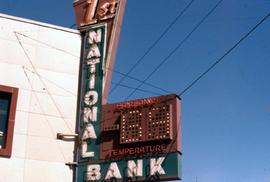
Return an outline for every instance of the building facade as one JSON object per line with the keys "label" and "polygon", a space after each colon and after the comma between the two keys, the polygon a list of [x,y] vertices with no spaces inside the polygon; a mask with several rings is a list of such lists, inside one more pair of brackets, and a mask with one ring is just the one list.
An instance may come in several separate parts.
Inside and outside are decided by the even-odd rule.
{"label": "building facade", "polygon": [[74,145],[73,141],[68,141],[56,140],[57,133],[70,134],[75,133],[76,106],[79,65],[80,49],[80,36],[78,32],[74,30],[11,16],[0,14],[0,170],[0,182],[34,182],[39,181],[50,182],[63,181],[65,182],[72,181],[72,170],[65,164],[73,161],[73,155]]}

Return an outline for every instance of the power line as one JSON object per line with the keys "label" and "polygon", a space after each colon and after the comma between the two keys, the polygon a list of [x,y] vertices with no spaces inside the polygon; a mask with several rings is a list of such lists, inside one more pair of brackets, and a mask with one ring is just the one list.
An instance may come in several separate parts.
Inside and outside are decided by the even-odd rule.
{"label": "power line", "polygon": [[[21,41],[20,40],[17,36],[18,35],[14,32],[17,39],[26,56],[30,63],[33,69],[34,70],[30,70],[30,69],[23,66],[22,67],[26,75],[26,70],[32,73],[33,74],[37,75],[40,80],[44,86],[45,88],[46,86],[44,82],[43,82],[42,78],[47,80],[48,81],[52,82],[49,80],[48,80],[40,75],[37,71],[31,59],[24,48]],[[54,103],[59,113],[69,129],[71,132],[71,129],[69,127],[68,122],[67,124],[62,114],[60,110],[59,110],[57,105],[49,92],[47,88],[46,89],[46,90]],[[157,95],[161,95],[161,94],[156,92],[140,89],[138,90],[140,91]],[[134,87],[131,87],[126,85],[120,84],[119,86],[125,87],[130,89],[134,89]],[[63,89],[69,93],[71,93],[71,92],[67,90],[62,87],[60,87],[53,82],[52,83],[54,84],[60,88]],[[111,84],[117,84],[115,83],[111,82],[113,83]],[[121,74],[120,72],[117,73]],[[28,79],[28,76],[27,77]]]}
{"label": "power line", "polygon": [[[52,137],[54,136],[54,131],[53,127],[48,119],[47,114],[46,116],[45,112],[44,108],[43,108],[41,103],[38,97],[36,91],[35,93],[34,88],[26,71],[25,67],[22,67],[23,70],[28,82],[36,100],[40,108],[41,112],[41,113],[44,117],[51,131]],[[65,161],[67,161],[66,156],[65,158],[64,150],[63,152],[62,148],[58,142],[56,140],[56,144],[60,152],[60,153]]]}
{"label": "power line", "polygon": [[[137,81],[141,83],[144,81],[137,78],[133,77],[121,72],[116,70],[117,69],[104,68],[106,69],[116,73],[117,74],[124,76],[127,78],[131,79],[132,80]],[[148,82],[144,82],[144,84],[156,89],[157,89],[166,93],[173,93],[173,92],[163,88],[159,87]],[[119,82],[116,84],[120,84]],[[133,89],[135,89],[134,87]]]}
{"label": "power line", "polygon": [[33,38],[24,34],[19,32],[14,32],[19,35],[27,38],[31,40],[35,41],[44,45],[46,45],[46,46],[59,51],[62,52],[63,52],[74,57],[79,58],[79,56],[73,54],[67,51],[56,47],[44,42]]}
{"label": "power line", "polygon": [[[122,87],[131,89],[135,89],[135,88],[130,86],[118,83],[114,82],[111,83],[114,85],[121,86]],[[154,92],[142,89],[138,89],[138,91],[139,91],[152,94],[157,95],[163,95],[160,93]]]}
{"label": "power line", "polygon": [[[79,58],[79,57],[67,51],[60,48],[54,46],[42,41],[40,41],[29,36],[19,32],[14,32],[19,35],[30,39],[31,40],[35,41],[48,47],[62,52],[77,58]],[[139,79],[126,74],[121,72],[114,69],[112,69],[105,67],[105,69],[115,73],[123,76],[130,79],[140,82],[141,82],[143,81]],[[150,83],[146,82],[144,82],[144,84],[156,89],[157,89],[163,92],[168,93],[172,93],[172,92],[162,88],[154,85]]]}
{"label": "power line", "polygon": [[125,99],[126,100],[128,100],[137,90],[139,88],[155,73],[159,68],[165,64],[174,53],[182,46],[185,42],[200,26],[214,11],[221,3],[224,0],[220,0],[203,18],[192,30],[175,48],[170,52],[168,56],[165,57],[153,71],[144,79],[142,83],[137,86]]}
{"label": "power line", "polygon": [[[70,94],[74,96],[76,96],[76,94],[75,94],[71,91],[70,91],[56,83],[48,79],[41,75],[40,76],[41,78],[49,82],[59,88]],[[24,66],[23,67],[22,65],[23,69],[25,69],[34,74],[35,74],[37,73]]]}
{"label": "power line", "polygon": [[265,17],[261,20],[250,30],[238,41],[228,50],[226,51],[224,55],[223,55],[215,62],[208,68],[202,73],[193,81],[182,91],[179,94],[179,96],[181,96],[193,86],[209,72],[217,66],[217,64],[224,60],[225,57],[231,53],[234,49],[240,45],[242,41],[243,41],[252,33],[268,18],[269,18],[270,14],[269,12]]}
{"label": "power line", "polygon": [[61,111],[53,97],[49,91],[45,83],[42,79],[36,68],[33,63],[30,57],[26,51],[16,32],[14,32],[15,36],[19,43],[19,44],[21,47],[27,59],[31,65],[32,68],[45,88],[47,93],[55,106],[57,110],[60,115],[61,119],[62,118],[66,125],[69,130],[69,132],[73,133],[72,129],[71,128],[65,119]]}
{"label": "power line", "polygon": [[[122,77],[120,81],[117,83],[121,84],[126,78],[137,66],[152,50],[159,42],[168,32],[173,26],[188,9],[192,4],[194,1],[195,0],[191,0],[187,6],[177,15],[169,25],[162,33],[157,39],[147,50],[135,63],[126,74],[126,76]],[[116,85],[111,89],[110,94],[119,86],[117,85]]]}

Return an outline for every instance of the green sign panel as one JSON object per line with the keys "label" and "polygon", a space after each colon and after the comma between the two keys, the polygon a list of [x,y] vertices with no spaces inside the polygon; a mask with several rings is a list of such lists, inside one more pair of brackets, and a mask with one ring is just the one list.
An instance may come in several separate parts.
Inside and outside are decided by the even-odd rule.
{"label": "green sign panel", "polygon": [[175,179],[181,179],[181,155],[178,153],[171,153],[171,154],[160,156],[139,158],[133,159],[128,159],[116,161],[106,161],[99,163],[90,163],[82,164],[78,166],[80,172],[78,176],[78,181],[94,181],[98,182],[107,181],[155,181]]}
{"label": "green sign panel", "polygon": [[[81,87],[80,99],[79,118],[79,131],[78,131],[80,135],[79,148],[77,152],[77,158],[78,164],[87,161],[99,160],[99,140],[101,115],[102,97],[104,65],[105,48],[106,40],[106,25],[104,24],[95,26],[87,27],[83,33],[82,40],[83,49],[82,50],[81,73],[81,81],[80,79]],[[77,173],[80,174],[81,172],[81,168],[78,168]]]}

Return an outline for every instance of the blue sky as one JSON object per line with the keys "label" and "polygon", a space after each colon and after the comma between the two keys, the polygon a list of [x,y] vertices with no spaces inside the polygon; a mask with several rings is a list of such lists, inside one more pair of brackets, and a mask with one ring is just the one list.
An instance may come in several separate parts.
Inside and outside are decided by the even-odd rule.
{"label": "blue sky", "polygon": [[[269,34],[270,26],[270,19],[268,19],[227,56],[222,62],[182,96],[183,166],[183,182],[196,182],[196,176],[198,182],[270,182],[270,176],[270,84],[270,38]],[[224,0],[208,18],[151,78],[147,82],[151,83],[172,92],[179,93],[201,73],[219,58],[270,11],[270,0]],[[119,46],[115,68],[119,71],[126,73],[154,42],[177,15],[191,0],[128,0],[125,15]],[[157,46],[149,53],[130,75],[139,79],[144,80],[148,75],[155,68],[216,4],[219,0],[194,0],[190,7],[161,40]],[[72,1],[62,0],[48,0],[44,1],[28,0],[1,0],[0,5],[0,12],[67,27],[71,26],[75,23],[72,6]],[[127,88],[118,87],[110,96],[110,102],[124,101],[132,90]],[[151,94],[138,91],[129,99],[154,96]],[[126,78],[122,84],[135,87],[140,83]],[[148,86],[143,86],[140,88],[157,93],[161,91]],[[113,82],[117,82],[121,79],[121,75],[113,74]]]}

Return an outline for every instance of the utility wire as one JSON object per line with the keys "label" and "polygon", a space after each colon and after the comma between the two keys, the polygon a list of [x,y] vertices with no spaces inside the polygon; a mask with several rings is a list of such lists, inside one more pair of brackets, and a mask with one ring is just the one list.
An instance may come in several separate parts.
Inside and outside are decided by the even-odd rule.
{"label": "utility wire", "polygon": [[71,128],[65,119],[61,111],[53,97],[49,91],[45,83],[42,79],[36,68],[33,63],[30,57],[26,51],[23,45],[16,32],[14,32],[16,39],[17,37],[18,42],[22,49],[27,59],[31,65],[32,68],[38,77],[45,88],[47,93],[48,93],[49,96],[56,108],[61,117],[65,123],[67,127],[68,128],[70,133],[74,133],[73,132]]}
{"label": "utility wire", "polygon": [[240,45],[242,41],[243,41],[252,33],[268,18],[269,18],[270,14],[269,12],[265,17],[261,20],[250,30],[238,41],[228,50],[226,51],[224,55],[223,55],[215,62],[208,68],[202,73],[193,81],[182,91],[179,94],[179,96],[181,96],[186,92],[192,87],[201,79],[209,72],[217,66],[220,62],[224,60],[225,57],[231,53],[234,49]]}
{"label": "utility wire", "polygon": [[[41,78],[49,82],[59,88],[70,94],[74,96],[76,96],[76,94],[75,94],[71,91],[70,91],[56,83],[48,79],[41,75],[40,76]],[[25,69],[32,73],[32,74],[36,74],[37,73],[24,66],[23,67],[22,65],[23,69]]]}
{"label": "utility wire", "polygon": [[[106,69],[116,73],[117,74],[124,76],[127,78],[131,79],[132,80],[137,81],[141,83],[144,81],[137,78],[131,76],[116,70],[117,69],[104,68]],[[157,89],[166,93],[173,93],[173,92],[163,88],[159,87],[148,82],[144,82],[144,84],[156,89]],[[120,84],[119,82],[116,84]],[[134,87],[133,89],[135,89]]]}
{"label": "utility wire", "polygon": [[[154,92],[143,89],[138,89],[138,91],[139,91],[152,94],[156,95],[160,96],[158,95],[163,95],[160,93]],[[127,85],[121,84],[114,82],[112,82],[113,85],[117,85],[122,87],[131,89],[135,89],[136,88]]]}
{"label": "utility wire", "polygon": [[[75,96],[77,95],[72,92],[59,85],[52,81],[40,75],[41,78],[51,83],[57,87],[74,96]],[[159,93],[143,89],[138,89],[138,91],[139,91],[152,94],[157,95],[162,95],[162,93]],[[131,89],[135,89],[135,88],[124,84],[120,84],[115,82],[112,82],[113,85],[116,85],[117,84],[122,87]],[[32,73],[33,74],[37,75],[36,72],[33,71],[26,67],[22,66],[22,68]]]}
{"label": "utility wire", "polygon": [[[29,36],[19,32],[16,32],[16,34],[17,34],[24,37],[29,38],[31,40],[35,41],[48,47],[59,51],[65,53],[74,57],[79,58],[79,57],[67,51],[62,49],[49,44],[42,41],[37,40]],[[112,69],[105,67],[106,70],[110,71],[123,76],[130,79],[140,82],[141,82],[143,81],[139,79],[126,74],[121,72],[114,69]],[[144,84],[156,89],[157,89],[166,93],[172,93],[172,91],[169,91],[160,87],[159,87],[147,82],[144,83]]]}
{"label": "utility wire", "polygon": [[[202,20],[191,32],[182,42],[190,36],[200,25],[201,24],[202,24],[205,19],[216,9],[223,0],[220,0],[215,6]],[[164,161],[168,160],[167,159],[168,154],[169,156],[169,152],[172,148],[173,147],[173,143],[177,141],[177,138],[179,134],[180,128],[180,123],[177,128],[176,134],[173,136],[173,140],[171,144],[170,142],[170,146],[168,152],[166,152],[164,156],[165,156],[165,160]],[[178,45],[175,50],[174,48],[175,51],[172,51],[171,54],[173,54],[178,48],[177,49]],[[136,90],[134,90],[132,94],[136,92]],[[142,84],[138,87],[136,88],[138,89]],[[158,68],[162,65],[160,64],[161,65],[156,68]],[[182,45],[182,43],[178,44],[181,45]],[[132,95],[130,95],[127,99],[131,96]],[[164,59],[165,61],[168,59]],[[152,75],[153,71],[152,73],[149,74]],[[149,79],[151,77],[150,75]],[[145,82],[147,80],[146,78]],[[168,58],[170,57],[165,57]]]}
{"label": "utility wire", "polygon": [[[44,82],[43,83],[42,78],[48,81],[49,81],[58,87],[65,90],[67,92],[72,94],[73,96],[72,92],[69,91],[49,80],[41,76],[37,71],[31,59],[25,50],[22,44],[22,43],[19,38],[18,38],[16,33],[14,32],[16,37],[24,52],[32,67],[34,69],[32,70],[26,67],[22,66],[23,69],[28,79],[28,76],[26,72],[26,70],[32,73],[33,74],[37,75],[44,86],[46,87]],[[65,122],[67,126],[69,129],[70,131],[71,129],[69,127],[68,122],[67,124],[63,116],[62,115],[61,111],[58,108],[58,107],[54,101],[54,100],[55,99],[51,98],[53,101],[58,110],[58,111],[62,117],[62,118]],[[162,94],[158,93],[141,89],[138,90],[140,91],[157,95],[161,95]],[[120,84],[119,86],[125,87],[130,89],[134,89],[135,88],[126,85]],[[50,96],[51,96],[51,95],[48,90],[47,87],[46,90]],[[112,82],[112,84],[116,84],[114,83]],[[121,74],[120,72],[117,73]],[[32,89],[32,84],[31,87]]]}
{"label": "utility wire", "polygon": [[[52,137],[54,136],[54,131],[53,127],[50,123],[50,121],[48,119],[46,113],[45,115],[45,111],[44,108],[43,108],[41,103],[38,97],[36,92],[33,92],[34,96],[35,97],[38,104],[40,108],[41,112],[45,119],[51,131]],[[31,88],[31,90],[34,90],[34,88],[28,75],[25,68],[26,67],[22,67],[23,70],[29,84]],[[64,151],[63,151],[61,146],[60,145],[57,141],[55,141],[58,148],[60,152],[60,153],[65,161],[67,161],[67,160],[65,156]]]}
{"label": "utility wire", "polygon": [[[229,54],[243,41],[252,33],[267,19],[270,17],[270,12],[261,20],[246,34],[233,46],[220,58],[204,72],[196,79],[185,89],[178,95],[180,96],[186,92],[188,90],[204,76],[210,71],[219,63]],[[180,130],[180,123],[178,126],[177,132],[173,138],[173,141],[176,141],[178,134]],[[165,155],[165,160],[167,159],[167,155],[170,153],[168,151]],[[169,144],[171,145],[170,148],[173,146],[173,143]]]}
{"label": "utility wire", "polygon": [[[219,63],[230,53],[243,41],[252,33],[268,18],[269,18],[270,14],[269,12],[264,18],[260,21],[246,34],[233,46],[220,58],[204,72],[196,79],[185,89],[178,95],[180,96],[193,86],[196,83],[205,75]],[[177,139],[179,131],[180,131],[180,127],[179,127],[178,127],[176,135],[173,138],[174,142]],[[166,158],[169,153],[167,152],[165,155],[165,160],[168,159]],[[196,178],[196,182],[198,180],[197,176]],[[171,147],[173,146],[171,142]],[[180,124],[178,125],[180,126]]]}
{"label": "utility wire", "polygon": [[220,0],[203,18],[192,30],[175,48],[170,52],[168,56],[166,56],[152,72],[142,81],[136,88],[124,99],[127,100],[138,90],[136,89],[140,88],[154,73],[159,70],[162,65],[166,63],[169,59],[186,41],[200,26],[214,11],[221,3],[224,0]]}
{"label": "utility wire", "polygon": [[[188,9],[192,4],[194,1],[195,0],[191,0],[187,6],[177,15],[169,25],[162,33],[157,39],[147,50],[135,63],[126,74],[125,76],[121,78],[121,80],[117,83],[121,84],[128,76],[136,67],[152,50],[159,42],[169,31],[173,26],[182,16]],[[119,85],[116,85],[111,89],[110,94],[111,94],[115,91],[118,86]]]}
{"label": "utility wire", "polygon": [[62,52],[63,52],[74,57],[79,58],[79,56],[73,54],[67,51],[56,47],[44,42],[33,38],[29,36],[19,32],[14,32],[19,35],[27,38],[31,40],[35,41],[44,45],[46,45],[46,46],[59,51]]}

